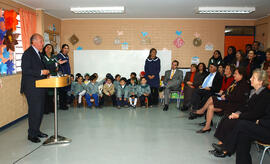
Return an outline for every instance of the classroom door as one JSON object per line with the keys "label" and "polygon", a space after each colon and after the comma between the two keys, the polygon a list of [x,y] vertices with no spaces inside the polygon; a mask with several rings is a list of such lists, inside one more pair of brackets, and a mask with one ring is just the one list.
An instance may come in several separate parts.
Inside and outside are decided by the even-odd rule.
{"label": "classroom door", "polygon": [[229,46],[233,46],[237,49],[235,50],[243,50],[245,53],[245,45],[247,44],[251,44],[254,42],[255,36],[255,27],[253,26],[226,26],[225,31],[224,51],[224,56],[227,56],[227,50]]}

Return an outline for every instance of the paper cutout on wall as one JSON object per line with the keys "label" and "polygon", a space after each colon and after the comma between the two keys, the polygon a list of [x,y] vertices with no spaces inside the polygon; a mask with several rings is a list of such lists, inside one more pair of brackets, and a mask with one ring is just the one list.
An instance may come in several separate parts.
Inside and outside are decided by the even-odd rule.
{"label": "paper cutout on wall", "polygon": [[173,43],[177,48],[181,48],[184,44],[184,40],[182,39],[180,35],[182,34],[182,31],[176,31],[176,33],[178,36],[173,42]]}
{"label": "paper cutout on wall", "polygon": [[124,32],[122,31],[117,31],[117,35],[120,36],[124,34]]}
{"label": "paper cutout on wall", "polygon": [[102,42],[102,38],[99,36],[95,36],[93,40],[93,41],[95,45],[100,45]]}
{"label": "paper cutout on wall", "polygon": [[182,31],[176,31],[176,33],[179,37],[182,33]]}
{"label": "paper cutout on wall", "polygon": [[1,62],[0,63],[0,71],[1,75],[2,75],[6,74],[7,70],[7,65],[5,63]]}
{"label": "paper cutout on wall", "polygon": [[17,17],[17,13],[13,10],[5,10],[4,15],[5,22],[5,26],[7,30],[16,31],[16,25],[18,24],[18,20],[16,19]]}
{"label": "paper cutout on wall", "polygon": [[56,31],[56,28],[54,23],[53,25],[53,29],[51,30]]}
{"label": "paper cutout on wall", "polygon": [[141,32],[142,35],[141,42],[142,45],[150,45],[151,43],[151,39],[148,35],[148,32]]}
{"label": "paper cutout on wall", "polygon": [[128,50],[128,43],[126,42],[121,43],[122,45],[121,44],[122,50]]}
{"label": "paper cutout on wall", "polygon": [[199,57],[195,56],[196,57],[192,57],[191,62],[191,64],[197,64],[197,66],[200,62]]}
{"label": "paper cutout on wall", "polygon": [[4,18],[2,17],[0,17],[0,45],[2,45],[3,40],[6,33],[5,25]]}
{"label": "paper cutout on wall", "polygon": [[202,43],[202,40],[200,38],[200,34],[196,32],[194,35],[195,37],[193,40],[193,45],[196,47],[200,47]]}
{"label": "paper cutout on wall", "polygon": [[7,48],[4,48],[3,57],[7,59],[9,59],[10,58],[10,54],[7,50]]}
{"label": "paper cutout on wall", "polygon": [[6,74],[8,75],[12,75],[13,71],[15,70],[14,67],[14,63],[10,60],[9,60],[5,63],[7,66]]}
{"label": "paper cutout on wall", "polygon": [[82,50],[84,49],[80,46],[78,46],[76,50]]}
{"label": "paper cutout on wall", "polygon": [[15,51],[15,45],[16,45],[19,43],[17,42],[18,34],[13,34],[12,30],[10,29],[11,30],[7,30],[6,35],[5,34],[3,44],[6,45],[7,49],[8,52],[10,50]]}
{"label": "paper cutout on wall", "polygon": [[73,45],[74,45],[79,42],[79,38],[74,34],[69,38],[70,43]]}
{"label": "paper cutout on wall", "polygon": [[213,44],[208,42],[205,46],[205,50],[208,51],[213,51],[214,47],[214,45]]}

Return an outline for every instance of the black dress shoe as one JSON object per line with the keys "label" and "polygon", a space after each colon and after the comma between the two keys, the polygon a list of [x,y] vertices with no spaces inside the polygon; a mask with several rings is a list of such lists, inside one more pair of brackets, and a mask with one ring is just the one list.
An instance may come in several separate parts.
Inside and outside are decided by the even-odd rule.
{"label": "black dress shoe", "polygon": [[37,136],[40,138],[47,138],[49,136],[47,134],[40,132],[41,133]]}
{"label": "black dress shoe", "polygon": [[[203,122],[198,124],[201,126],[205,126],[206,124],[206,122]],[[213,123],[212,120],[210,126],[213,126]]]}
{"label": "black dress shoe", "polygon": [[209,153],[214,155],[216,152],[215,148],[214,150],[209,150]]}
{"label": "black dress shoe", "polygon": [[168,111],[168,105],[165,105],[163,109],[163,111]]}
{"label": "black dress shoe", "polygon": [[222,152],[224,151],[220,152],[216,151],[214,154],[215,157],[224,158],[228,156],[232,156],[230,154],[226,153]]}
{"label": "black dress shoe", "polygon": [[34,143],[38,143],[42,141],[37,137],[32,137],[28,136],[28,140],[29,140]]}
{"label": "black dress shoe", "polygon": [[201,129],[195,132],[198,133],[204,133],[212,131],[211,130],[211,128],[206,130]]}
{"label": "black dress shoe", "polygon": [[223,152],[224,150],[224,149],[223,145],[216,144],[212,144],[212,146],[215,150],[219,152]]}
{"label": "black dress shoe", "polygon": [[190,120],[197,119],[195,118],[200,117],[204,115],[205,114],[199,114],[192,112],[190,112],[189,116],[190,114],[189,118]]}

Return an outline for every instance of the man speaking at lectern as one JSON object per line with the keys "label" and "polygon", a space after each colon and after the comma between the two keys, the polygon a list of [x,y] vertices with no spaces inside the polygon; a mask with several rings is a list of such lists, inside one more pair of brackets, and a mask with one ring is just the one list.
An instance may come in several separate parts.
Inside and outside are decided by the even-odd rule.
{"label": "man speaking at lectern", "polygon": [[42,56],[39,54],[42,49],[44,44],[43,37],[39,34],[33,34],[30,39],[31,46],[25,51],[22,57],[22,62],[21,66],[22,70],[21,89],[21,93],[24,93],[26,95],[28,106],[28,122],[29,126],[28,133],[28,140],[32,141],[32,142],[36,143],[40,142],[40,138],[45,138],[49,136],[41,132],[40,127],[43,115],[44,110],[45,96],[46,90],[42,88],[35,88],[35,81],[37,80],[44,79],[49,74],[49,70],[46,70],[42,62]]}

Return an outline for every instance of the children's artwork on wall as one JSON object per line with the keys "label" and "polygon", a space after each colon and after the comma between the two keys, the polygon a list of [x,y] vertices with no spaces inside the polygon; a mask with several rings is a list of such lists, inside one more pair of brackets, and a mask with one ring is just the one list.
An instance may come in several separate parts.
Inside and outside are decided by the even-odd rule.
{"label": "children's artwork on wall", "polygon": [[194,35],[195,37],[193,41],[193,45],[196,47],[200,47],[202,43],[202,40],[200,38],[200,34],[196,32]]}
{"label": "children's artwork on wall", "polygon": [[13,10],[5,10],[3,16],[2,15],[2,11],[0,8],[0,74],[3,75],[9,75],[13,74],[15,69],[14,66],[14,62],[13,57],[15,49],[15,45],[19,44],[18,43],[17,39],[19,35],[14,33],[15,29],[16,31],[16,26],[18,23],[17,17],[17,13]]}
{"label": "children's artwork on wall", "polygon": [[121,44],[122,50],[128,50],[128,43],[126,42],[121,43],[122,45]]}
{"label": "children's artwork on wall", "polygon": [[100,45],[102,42],[102,38],[99,36],[95,36],[93,40],[93,41],[95,45]]}
{"label": "children's artwork on wall", "polygon": [[141,40],[141,44],[144,45],[151,45],[151,39],[148,35],[148,32],[141,32],[142,35]]}
{"label": "children's artwork on wall", "polygon": [[6,35],[4,37],[3,44],[6,45],[7,49],[8,52],[10,50],[15,51],[15,45],[16,45],[19,43],[17,42],[18,34],[13,34],[12,30],[10,28],[8,31],[7,29]]}
{"label": "children's artwork on wall", "polygon": [[5,10],[4,15],[5,23],[5,27],[7,30],[16,31],[16,26],[18,25],[17,14],[14,10]]}
{"label": "children's artwork on wall", "polygon": [[208,42],[205,46],[205,50],[208,51],[213,51],[214,47],[214,45],[212,43]]}
{"label": "children's artwork on wall", "polygon": [[195,56],[193,58],[192,56],[191,63],[192,64],[197,64],[197,66],[200,62],[199,57]]}
{"label": "children's artwork on wall", "polygon": [[84,49],[80,46],[78,46],[76,50],[82,50]]}
{"label": "children's artwork on wall", "polygon": [[79,38],[74,34],[69,38],[70,43],[73,45],[74,45],[79,42]]}
{"label": "children's artwork on wall", "polygon": [[182,34],[182,31],[176,31],[176,33],[178,36],[174,41],[173,43],[177,48],[181,48],[184,44],[184,40],[182,39],[180,35]]}

